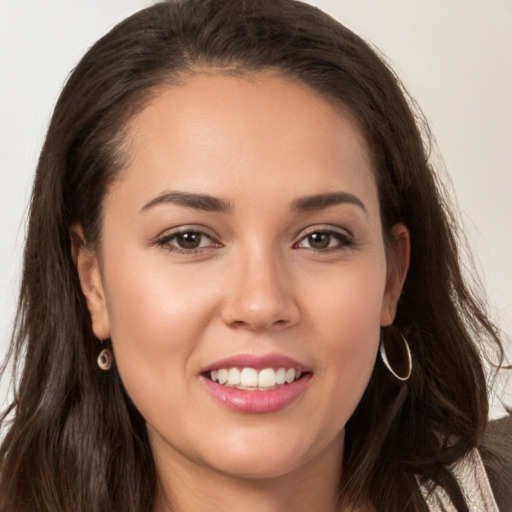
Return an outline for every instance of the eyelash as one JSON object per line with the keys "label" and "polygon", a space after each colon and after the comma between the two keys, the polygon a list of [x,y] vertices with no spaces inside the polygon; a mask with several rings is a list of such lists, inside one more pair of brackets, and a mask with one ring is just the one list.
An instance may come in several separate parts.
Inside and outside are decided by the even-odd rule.
{"label": "eyelash", "polygon": [[[202,231],[194,229],[184,229],[162,236],[155,241],[156,245],[170,252],[174,252],[179,254],[192,255],[206,249],[219,248],[223,246],[208,234]],[[312,229],[301,237],[298,242],[293,244],[293,249],[304,249],[319,253],[323,253],[339,251],[354,245],[350,235],[333,229],[320,229]],[[186,248],[180,247],[176,244],[172,244],[171,241],[181,236],[185,236],[190,235],[200,236],[202,239],[199,246],[194,248]],[[323,248],[305,247],[301,247],[301,244],[313,235],[327,235],[329,238],[327,247]],[[212,245],[204,246],[200,246],[204,239],[209,239]],[[330,246],[332,239],[337,240],[336,246]]]}
{"label": "eyelash", "polygon": [[[170,252],[175,252],[179,254],[192,255],[197,253],[202,250],[221,247],[222,245],[205,232],[195,229],[183,229],[164,235],[156,240],[156,245],[169,251]],[[205,246],[201,246],[194,248],[184,248],[170,242],[171,241],[185,235],[196,235],[202,238],[200,245],[205,238],[211,241],[213,245]]]}
{"label": "eyelash", "polygon": [[[339,251],[350,247],[354,245],[354,243],[351,237],[348,233],[332,229],[323,229],[315,228],[304,234],[299,241],[294,244],[294,248],[300,248],[319,253],[323,253]],[[327,241],[329,245],[333,239],[337,241],[336,246],[330,246],[321,249],[312,247],[302,247],[299,245],[314,235],[326,235],[331,238]]]}

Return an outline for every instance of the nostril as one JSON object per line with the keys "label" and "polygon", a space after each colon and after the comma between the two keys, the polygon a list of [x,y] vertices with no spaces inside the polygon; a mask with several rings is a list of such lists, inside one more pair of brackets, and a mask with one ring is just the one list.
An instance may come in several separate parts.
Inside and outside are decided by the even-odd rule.
{"label": "nostril", "polygon": [[285,319],[280,319],[273,321],[265,322],[264,319],[253,319],[253,321],[235,320],[229,323],[230,327],[237,329],[253,329],[255,330],[266,329],[274,327],[284,327],[290,322]]}
{"label": "nostril", "polygon": [[241,320],[236,320],[232,322],[231,321],[231,326],[235,328],[241,328],[247,326],[247,323]]}

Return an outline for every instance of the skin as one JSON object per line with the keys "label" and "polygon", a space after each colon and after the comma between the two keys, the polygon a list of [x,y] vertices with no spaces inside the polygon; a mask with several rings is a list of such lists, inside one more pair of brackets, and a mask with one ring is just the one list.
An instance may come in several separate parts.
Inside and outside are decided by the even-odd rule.
{"label": "skin", "polygon": [[[237,510],[266,512],[288,510],[336,510],[345,426],[367,386],[377,355],[380,327],[391,324],[408,266],[409,238],[404,225],[392,228],[390,255],[385,252],[376,185],[366,144],[354,119],[304,85],[265,73],[240,77],[205,72],[186,79],[182,85],[165,87],[131,123],[127,138],[129,162],[105,199],[101,250],[96,252],[82,245],[76,248],[76,262],[97,338],[111,338],[117,367],[128,393],[146,421],[161,484],[159,510],[165,510],[168,498],[177,510]],[[293,357],[313,370],[307,389],[288,406],[274,413],[249,414],[232,411],[212,398],[200,376],[201,368],[233,354],[267,354],[271,352]],[[230,211],[207,211],[170,201],[154,201],[169,192],[205,194],[229,203]],[[358,199],[310,209],[296,209],[297,201],[308,196],[340,192]],[[182,249],[175,230],[203,232],[198,250]],[[316,245],[311,233],[328,242],[326,248]],[[83,238],[80,225],[73,232]]]}

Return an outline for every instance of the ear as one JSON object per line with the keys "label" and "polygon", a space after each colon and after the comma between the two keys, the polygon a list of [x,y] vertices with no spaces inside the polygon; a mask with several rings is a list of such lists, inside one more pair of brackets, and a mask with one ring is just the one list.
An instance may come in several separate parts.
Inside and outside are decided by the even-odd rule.
{"label": "ear", "polygon": [[102,279],[97,254],[93,249],[87,247],[83,230],[80,224],[74,224],[71,228],[71,248],[72,258],[77,269],[82,291],[84,295],[89,312],[91,316],[92,328],[95,335],[99,340],[104,340],[110,338],[110,330],[108,313]]}
{"label": "ear", "polygon": [[381,317],[380,322],[381,326],[387,326],[392,324],[396,315],[398,301],[400,297],[409,267],[410,255],[410,237],[408,229],[402,224],[397,224],[391,229],[390,238],[390,246],[388,250],[387,261],[387,276],[383,302],[381,312]]}

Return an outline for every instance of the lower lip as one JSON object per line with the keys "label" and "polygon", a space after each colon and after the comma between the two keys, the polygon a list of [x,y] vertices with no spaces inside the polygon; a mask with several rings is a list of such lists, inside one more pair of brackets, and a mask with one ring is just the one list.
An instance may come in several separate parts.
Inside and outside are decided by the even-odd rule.
{"label": "lower lip", "polygon": [[290,384],[286,384],[274,389],[266,391],[252,391],[242,390],[232,387],[227,387],[212,381],[206,377],[202,377],[208,390],[215,399],[222,404],[235,411],[245,413],[268,413],[277,411],[283,409],[299,397],[305,390],[312,375],[308,373],[298,380]]}

